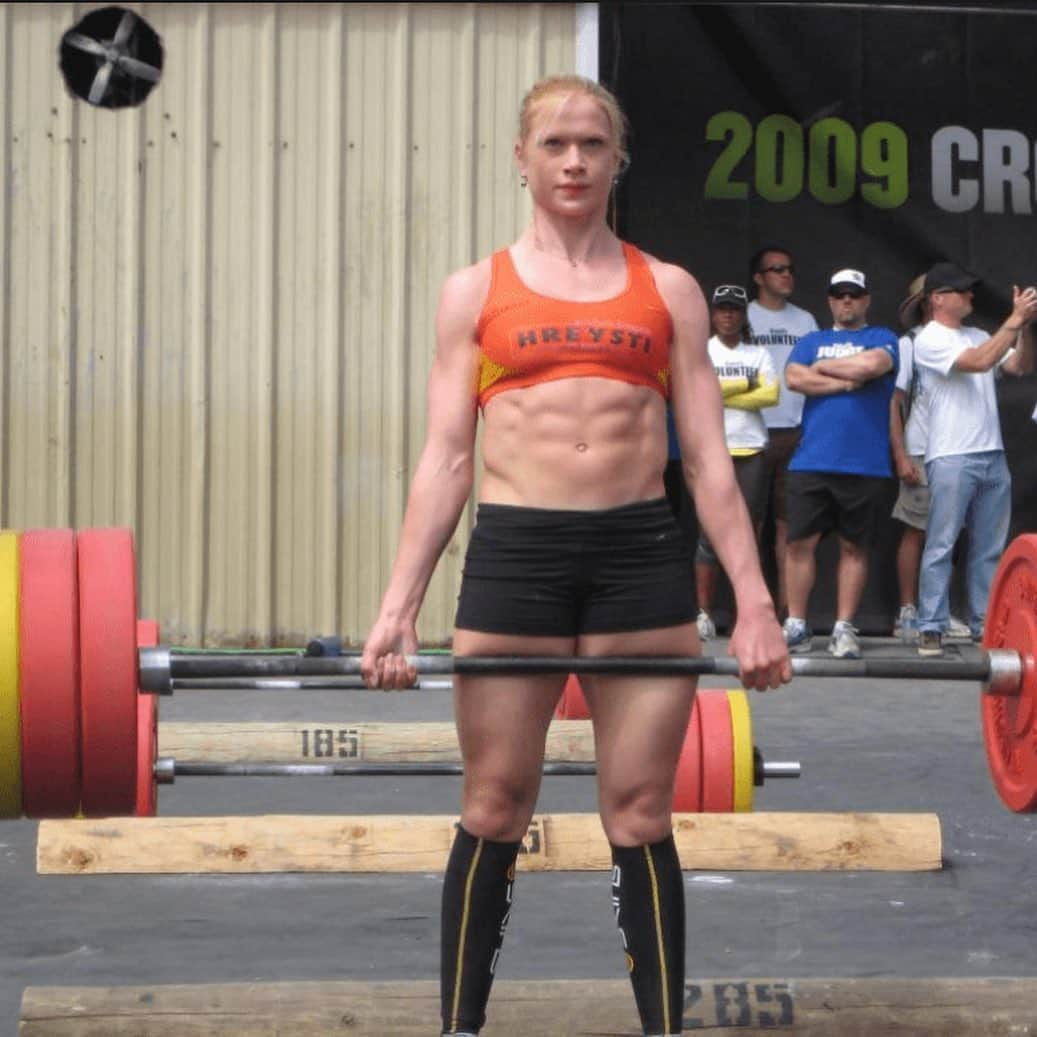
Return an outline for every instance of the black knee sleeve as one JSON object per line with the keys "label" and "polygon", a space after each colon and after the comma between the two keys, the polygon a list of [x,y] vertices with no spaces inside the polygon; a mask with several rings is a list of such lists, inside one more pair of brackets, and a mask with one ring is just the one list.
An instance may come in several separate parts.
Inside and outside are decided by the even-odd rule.
{"label": "black knee sleeve", "polygon": [[681,1032],[684,981],[685,915],[683,878],[674,840],[671,834],[667,839],[654,844],[632,847],[612,847],[613,871],[613,905],[627,958],[627,963],[644,1034],[677,1034]]}
{"label": "black knee sleeve", "polygon": [[441,1009],[444,1033],[466,1032],[477,1033],[485,1021],[485,1010],[505,928],[510,914],[512,888],[519,842],[502,843],[474,837],[458,825],[445,873],[441,922]]}

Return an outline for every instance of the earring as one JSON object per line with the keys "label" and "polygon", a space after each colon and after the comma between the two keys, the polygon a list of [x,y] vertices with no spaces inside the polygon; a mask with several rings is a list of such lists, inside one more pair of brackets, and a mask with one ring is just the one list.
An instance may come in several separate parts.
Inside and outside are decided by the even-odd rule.
{"label": "earring", "polygon": [[527,187],[528,183],[528,179],[526,174],[520,174],[520,186],[523,188]]}

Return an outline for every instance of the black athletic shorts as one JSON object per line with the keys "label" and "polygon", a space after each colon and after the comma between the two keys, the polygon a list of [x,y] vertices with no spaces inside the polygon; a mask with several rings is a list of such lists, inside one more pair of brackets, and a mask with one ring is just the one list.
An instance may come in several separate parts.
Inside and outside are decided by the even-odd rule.
{"label": "black athletic shorts", "polygon": [[665,497],[609,509],[590,511],[544,509],[480,503],[466,556],[456,618],[457,628],[513,635],[562,637],[670,627],[692,621],[696,614],[691,551]]}
{"label": "black athletic shorts", "polygon": [[879,506],[884,499],[889,480],[877,477],[815,472],[788,472],[786,480],[787,496],[788,541],[792,541],[833,531],[851,543],[867,546],[873,542],[878,528]]}
{"label": "black athletic shorts", "polygon": [[[762,451],[751,455],[732,457],[737,483],[747,506],[754,532],[760,531],[766,513],[768,489],[767,480],[767,461]],[[720,564],[715,551],[704,531],[700,530],[695,558],[696,562],[701,562],[715,566]]]}

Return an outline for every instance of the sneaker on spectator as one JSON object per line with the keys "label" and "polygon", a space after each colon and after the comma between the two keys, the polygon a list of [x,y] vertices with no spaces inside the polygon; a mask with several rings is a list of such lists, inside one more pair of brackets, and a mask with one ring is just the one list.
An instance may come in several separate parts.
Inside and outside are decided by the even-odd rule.
{"label": "sneaker on spectator", "polygon": [[715,624],[708,612],[700,608],[697,616],[696,623],[699,636],[701,641],[708,641],[716,638],[716,629]]}
{"label": "sneaker on spectator", "polygon": [[783,632],[789,652],[797,654],[809,652],[812,646],[812,632],[804,620],[790,617],[786,619],[783,625]]}
{"label": "sneaker on spectator", "polygon": [[893,630],[893,637],[905,643],[916,643],[918,639],[918,615],[916,605],[908,604],[901,607],[895,620]]}
{"label": "sneaker on spectator", "polygon": [[945,640],[962,641],[972,641],[972,632],[968,624],[953,616],[951,616],[944,634]]}
{"label": "sneaker on spectator", "polygon": [[919,633],[918,654],[924,656],[943,656],[942,634],[938,631],[928,630],[924,630]]}
{"label": "sneaker on spectator", "polygon": [[833,628],[828,650],[835,658],[859,659],[861,654],[858,631],[849,621],[838,621]]}

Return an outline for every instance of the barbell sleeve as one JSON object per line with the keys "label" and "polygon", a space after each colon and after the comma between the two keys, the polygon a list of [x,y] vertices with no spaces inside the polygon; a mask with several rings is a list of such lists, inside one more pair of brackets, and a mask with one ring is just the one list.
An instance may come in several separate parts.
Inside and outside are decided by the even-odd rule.
{"label": "barbell sleeve", "polygon": [[[207,678],[203,677],[173,678],[170,682],[170,693],[182,690],[253,690],[262,691],[365,690],[367,686],[360,675],[344,674],[336,676],[263,677],[225,677]],[[448,678],[430,677],[418,679],[410,688],[418,690],[451,690],[454,683]]]}

